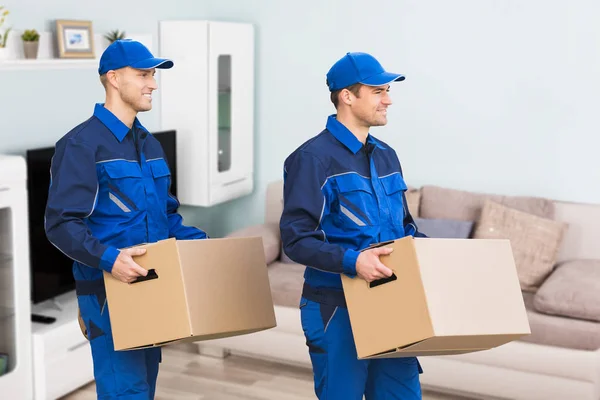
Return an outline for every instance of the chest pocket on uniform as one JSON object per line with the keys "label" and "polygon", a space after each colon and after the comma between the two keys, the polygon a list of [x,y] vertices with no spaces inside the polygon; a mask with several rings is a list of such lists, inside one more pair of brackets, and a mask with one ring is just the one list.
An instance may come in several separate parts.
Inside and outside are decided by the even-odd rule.
{"label": "chest pocket on uniform", "polygon": [[406,212],[402,194],[407,190],[407,186],[403,178],[399,173],[396,173],[380,179],[381,182],[388,199],[391,211],[392,221],[395,225],[403,225],[404,217]]}
{"label": "chest pocket on uniform", "polygon": [[344,221],[357,226],[364,226],[373,225],[377,222],[376,217],[378,210],[377,202],[373,192],[369,178],[365,178],[357,174],[347,174],[336,177],[336,181],[338,188],[339,211]]}
{"label": "chest pocket on uniform", "polygon": [[154,179],[155,185],[158,195],[161,200],[166,201],[169,194],[170,178],[171,174],[168,165],[164,159],[160,158],[148,162],[150,165],[151,171]]}
{"label": "chest pocket on uniform", "polygon": [[127,213],[139,210],[136,200],[136,190],[140,189],[141,176],[141,171],[138,165],[134,162],[120,161],[113,161],[104,164],[104,169],[109,179],[107,183],[109,200],[122,211]]}

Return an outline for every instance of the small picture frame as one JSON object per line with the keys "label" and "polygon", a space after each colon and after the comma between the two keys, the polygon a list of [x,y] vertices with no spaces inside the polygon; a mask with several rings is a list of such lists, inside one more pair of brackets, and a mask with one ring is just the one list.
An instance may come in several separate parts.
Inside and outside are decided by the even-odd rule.
{"label": "small picture frame", "polygon": [[72,20],[56,20],[56,27],[58,50],[59,58],[95,58],[93,29],[91,21]]}

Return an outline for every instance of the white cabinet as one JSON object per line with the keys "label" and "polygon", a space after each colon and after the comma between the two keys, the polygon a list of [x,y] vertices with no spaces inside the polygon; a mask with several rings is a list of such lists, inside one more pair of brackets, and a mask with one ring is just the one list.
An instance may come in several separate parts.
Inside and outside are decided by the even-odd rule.
{"label": "white cabinet", "polygon": [[178,198],[182,204],[201,206],[212,206],[251,193],[253,189],[254,117],[254,28],[251,24],[205,21],[160,21],[160,56],[173,59],[175,65],[172,69],[161,71],[159,84],[161,123],[162,129],[175,129],[177,133],[177,148]]}
{"label": "white cabinet", "polygon": [[53,299],[33,306],[34,313],[56,318],[56,321],[51,324],[34,323],[32,328],[33,334],[32,338],[33,354],[34,388],[35,400],[53,400],[61,397],[94,380],[91,347],[88,341],[81,332],[77,317],[78,313],[77,300],[74,290]]}
{"label": "white cabinet", "polygon": [[0,358],[0,367],[4,372],[0,377],[0,399],[31,399],[32,393],[30,283],[28,240],[26,173],[25,160],[21,157],[0,155]]}
{"label": "white cabinet", "polygon": [[0,155],[0,357],[5,354],[8,361],[6,373],[0,376],[0,399],[31,400],[53,400],[93,380],[92,360],[89,343],[82,335],[78,324],[76,298],[73,292],[34,306],[33,311],[39,314],[56,317],[56,322],[48,325],[31,322],[30,280],[27,197],[26,184],[26,164],[22,157]]}

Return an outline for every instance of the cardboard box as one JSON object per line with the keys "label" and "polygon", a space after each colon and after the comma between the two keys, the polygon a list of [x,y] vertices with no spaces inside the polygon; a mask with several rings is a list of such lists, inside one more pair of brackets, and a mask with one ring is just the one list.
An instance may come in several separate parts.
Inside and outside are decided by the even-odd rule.
{"label": "cardboard box", "polygon": [[148,249],[145,255],[134,258],[136,262],[149,271],[153,270],[155,274],[148,273],[148,279],[126,285],[105,272],[104,277],[113,335],[115,350],[125,350],[162,345],[178,341],[197,341],[245,334],[275,327],[276,322],[261,237],[194,240],[180,240],[170,239],[138,246]]}
{"label": "cardboard box", "polygon": [[490,349],[530,334],[530,328],[509,240],[467,239],[442,239],[405,237],[385,245],[395,250],[389,255],[380,257],[382,263],[394,271],[396,279],[379,285],[372,285],[361,279],[342,276],[342,281],[359,359],[458,354]]}

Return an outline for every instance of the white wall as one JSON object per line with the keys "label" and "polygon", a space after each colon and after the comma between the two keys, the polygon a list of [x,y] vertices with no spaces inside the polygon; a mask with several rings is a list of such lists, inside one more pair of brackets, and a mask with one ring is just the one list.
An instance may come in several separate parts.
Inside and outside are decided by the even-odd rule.
{"label": "white wall", "polygon": [[[392,91],[395,103],[390,110],[388,126],[371,131],[398,149],[408,182],[413,185],[433,184],[478,191],[541,196],[573,201],[600,203],[600,158],[594,156],[600,145],[596,112],[600,107],[600,26],[597,22],[600,3],[591,1],[494,1],[490,0],[416,1],[377,1],[367,4],[361,1],[307,1],[298,3],[269,1],[236,9],[240,15],[251,14],[258,24],[257,87],[258,180],[262,184],[281,177],[281,166],[286,156],[305,140],[323,129],[327,114],[333,112],[325,84],[325,75],[330,65],[347,51],[368,51],[377,56],[388,69],[406,74],[406,81],[394,85]],[[230,4],[223,2],[208,8],[213,17],[227,14]],[[232,221],[242,216],[240,206],[233,214]]]}
{"label": "white wall", "polygon": [[[277,0],[209,0],[201,2],[173,0],[165,4],[157,0],[138,4],[110,0],[73,11],[79,2],[63,0],[41,8],[36,0],[12,0],[7,5],[19,11],[12,19],[21,27],[31,27],[56,18],[93,19],[100,30],[121,29],[156,35],[157,20],[173,18],[199,18],[252,22],[256,27],[256,192],[251,196],[209,209],[183,208],[185,218],[217,235],[262,220],[264,189],[269,181],[282,178],[282,162],[292,150],[324,127],[327,115],[333,113],[324,79],[329,66],[348,51],[372,52],[387,69],[406,74],[407,80],[393,85],[392,94],[395,103],[390,110],[388,127],[373,129],[372,133],[397,148],[410,185],[434,184],[478,191],[545,196],[558,199],[600,203],[600,157],[595,156],[600,143],[596,113],[600,105],[600,23],[600,2],[589,0],[454,0],[398,0],[380,1],[338,0],[293,2]],[[49,142],[92,110],[92,83],[81,84],[85,78],[76,75],[70,80],[58,71],[34,78],[43,91],[39,93],[30,88],[26,99],[21,94],[32,78],[18,71],[9,77],[0,75],[0,122],[5,120],[0,131],[0,149],[19,150],[34,143]],[[44,122],[26,117],[31,114],[56,115],[59,121]],[[32,104],[27,114],[11,98]],[[147,119],[152,126],[159,110],[154,110]],[[11,113],[20,109],[18,121]]]}
{"label": "white wall", "polygon": [[392,144],[401,156],[409,181],[413,184],[436,184],[475,190],[546,196],[560,199],[600,202],[600,187],[593,184],[600,176],[600,159],[594,156],[600,143],[595,134],[598,124],[595,112],[599,107],[600,77],[600,26],[596,18],[600,13],[600,3],[589,1],[440,1],[375,2],[370,8],[358,1],[335,2],[340,11],[315,1],[271,10],[270,18],[262,18],[261,31],[259,122],[265,138],[260,148],[273,154],[269,161],[264,161],[263,177],[273,178],[285,155],[310,135],[321,129],[330,110],[323,78],[330,64],[347,51],[369,51],[379,57],[386,68],[407,74],[406,81],[394,85],[392,91],[395,102],[390,111],[390,122],[386,128],[373,128],[373,133]]}
{"label": "white wall", "polygon": [[600,11],[600,3],[589,1],[530,1],[482,1],[436,2],[436,7],[423,5],[413,9],[404,17],[400,45],[402,51],[396,62],[407,71],[406,87],[400,90],[397,113],[392,124],[406,141],[396,140],[413,181],[417,183],[431,183],[469,189],[544,196],[560,199],[600,203],[600,187],[594,184],[600,177],[600,159],[595,156],[600,143],[597,137],[600,82],[600,25],[596,22]]}

